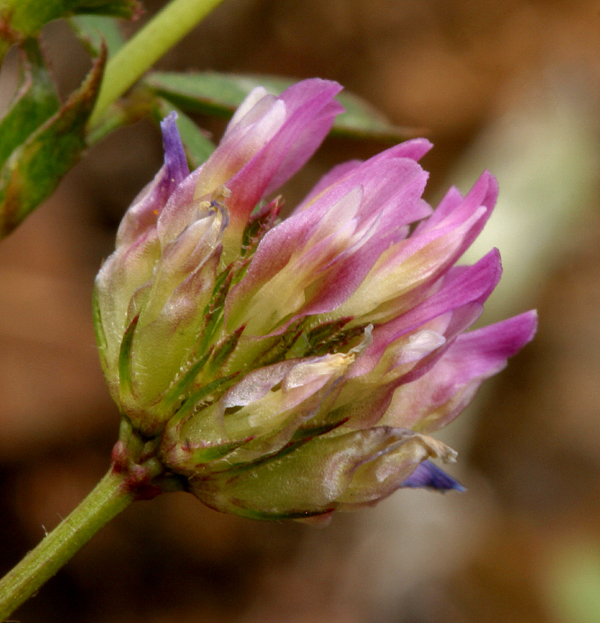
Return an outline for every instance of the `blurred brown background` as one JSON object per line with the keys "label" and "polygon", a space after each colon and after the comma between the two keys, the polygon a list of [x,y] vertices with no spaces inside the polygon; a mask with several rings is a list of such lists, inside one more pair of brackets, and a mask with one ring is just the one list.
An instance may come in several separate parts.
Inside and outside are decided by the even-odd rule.
{"label": "blurred brown background", "polygon": [[[443,434],[461,453],[454,473],[469,489],[465,495],[402,491],[370,511],[336,517],[324,531],[292,523],[259,523],[215,513],[183,493],[136,504],[108,526],[13,618],[22,622],[143,623],[597,623],[600,619],[600,198],[599,194],[600,4],[592,0],[303,0],[227,0],[159,64],[162,69],[207,69],[335,79],[372,102],[398,124],[424,127],[437,147],[422,163],[432,173],[428,197],[433,202],[451,182],[467,190],[484,167],[500,178],[502,200],[485,233],[481,253],[495,244],[505,256],[505,288],[491,300],[488,321],[538,306],[540,334],[482,394],[468,413]],[[0,572],[8,569],[81,500],[106,470],[117,432],[118,414],[106,391],[95,352],[90,301],[94,273],[112,249],[116,225],[131,200],[161,164],[160,138],[152,125],[139,124],[110,136],[70,173],[53,197],[0,247]],[[46,28],[46,44],[62,93],[72,90],[87,70],[87,59],[64,23]],[[367,157],[385,146],[333,139],[284,192],[292,205],[329,165],[348,158]],[[143,20],[123,27],[130,33],[165,3],[147,0]],[[223,122],[200,119],[217,134]]]}

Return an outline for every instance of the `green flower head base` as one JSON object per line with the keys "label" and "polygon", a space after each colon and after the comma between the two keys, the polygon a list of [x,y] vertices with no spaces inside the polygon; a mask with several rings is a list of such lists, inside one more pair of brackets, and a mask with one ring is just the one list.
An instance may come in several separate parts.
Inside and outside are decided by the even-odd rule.
{"label": "green flower head base", "polygon": [[279,200],[268,198],[307,161],[328,132],[340,107],[333,98],[341,88],[336,83],[315,79],[298,83],[277,97],[255,88],[235,113],[218,148],[203,166],[190,174],[173,114],[162,122],[166,163],[128,210],[118,232],[116,250],[103,265],[96,281],[96,327],[103,368],[112,394],[129,426],[150,445],[167,472],[179,476],[199,499],[218,510],[264,519],[327,517],[334,511],[369,506],[401,487],[462,488],[428,459],[454,460],[455,452],[428,435],[453,420],[471,399],[481,382],[498,371],[534,334],[537,316],[532,311],[486,328],[465,332],[480,314],[502,271],[496,249],[472,266],[454,265],[486,223],[498,195],[495,179],[486,171],[465,198],[452,187],[435,211],[421,199],[427,176],[416,161],[431,147],[423,138],[402,143],[364,162],[353,161],[338,166],[325,176],[286,220],[278,222]]}

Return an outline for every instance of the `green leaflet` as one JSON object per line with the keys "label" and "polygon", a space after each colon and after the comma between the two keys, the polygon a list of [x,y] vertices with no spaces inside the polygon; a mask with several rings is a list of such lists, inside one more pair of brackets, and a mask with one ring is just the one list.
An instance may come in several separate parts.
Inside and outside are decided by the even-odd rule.
{"label": "green leaflet", "polygon": [[11,44],[17,43],[30,36],[35,36],[45,24],[53,20],[80,14],[91,14],[125,18],[131,18],[140,13],[142,8],[139,0],[0,0],[0,61]]}
{"label": "green leaflet", "polygon": [[53,192],[62,177],[76,162],[86,146],[85,126],[93,108],[102,78],[106,56],[105,48],[79,89],[73,93],[61,108],[26,139],[22,144],[12,151],[0,170],[0,238],[5,237],[21,223],[25,217]]}
{"label": "green leaflet", "polygon": [[13,151],[27,139],[37,128],[58,111],[60,104],[53,82],[47,70],[37,40],[30,38],[22,44],[23,58],[22,78],[20,87],[17,92],[7,111],[0,121],[0,168]]}
{"label": "green leaflet", "polygon": [[98,15],[79,15],[69,19],[69,24],[77,36],[92,56],[97,56],[100,52],[102,45],[103,40],[108,48],[108,55],[112,56],[121,48],[125,41],[116,21],[110,17]]}

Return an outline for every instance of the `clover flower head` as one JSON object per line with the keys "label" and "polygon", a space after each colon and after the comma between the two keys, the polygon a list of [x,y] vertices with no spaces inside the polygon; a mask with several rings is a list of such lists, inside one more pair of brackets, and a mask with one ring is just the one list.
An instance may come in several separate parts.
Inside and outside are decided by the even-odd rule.
{"label": "clover flower head", "polygon": [[251,92],[233,117],[218,148],[200,168],[190,174],[173,114],[162,121],[165,161],[161,170],[128,210],[118,231],[116,250],[103,265],[96,280],[95,319],[102,364],[112,394],[123,415],[144,438],[155,440],[159,459],[170,472],[182,476],[191,492],[212,508],[255,518],[327,518],[334,512],[373,504],[400,488],[461,489],[460,485],[428,459],[454,460],[455,452],[429,435],[453,420],[472,398],[482,381],[498,372],[535,333],[536,312],[528,312],[492,326],[469,331],[501,275],[500,257],[494,249],[471,267],[455,264],[487,222],[497,197],[497,181],[486,171],[466,196],[452,187],[434,211],[421,197],[428,177],[417,161],[432,147],[425,139],[406,141],[368,160],[344,163],[327,174],[285,220],[279,221],[280,200],[272,193],[302,166],[321,143],[341,108],[333,98],[341,88],[335,83],[316,79],[300,82],[276,97],[259,88]]}

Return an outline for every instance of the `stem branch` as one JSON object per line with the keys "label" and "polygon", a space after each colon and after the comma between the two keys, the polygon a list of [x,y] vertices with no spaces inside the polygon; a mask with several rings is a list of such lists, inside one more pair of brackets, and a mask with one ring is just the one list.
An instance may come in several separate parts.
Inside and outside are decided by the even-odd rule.
{"label": "stem branch", "polygon": [[173,0],[163,9],[117,52],[108,62],[97,101],[89,122],[90,127],[96,123],[109,105],[115,101],[145,73],[150,67],[189,32],[223,0]]}
{"label": "stem branch", "polygon": [[0,621],[4,621],[13,611],[32,595],[66,563],[95,533],[130,504],[135,497],[125,482],[127,474],[114,473],[111,469],[81,504],[49,534],[11,571],[0,582]]}

